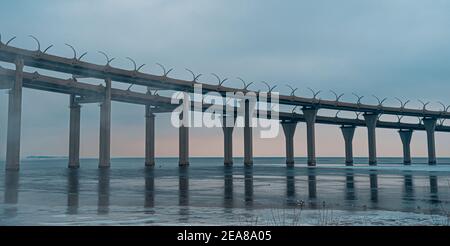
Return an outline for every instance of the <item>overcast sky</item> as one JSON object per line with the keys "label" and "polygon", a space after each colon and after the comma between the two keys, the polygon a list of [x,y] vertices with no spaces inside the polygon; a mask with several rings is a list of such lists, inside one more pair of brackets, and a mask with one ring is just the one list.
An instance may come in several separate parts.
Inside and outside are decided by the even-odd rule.
{"label": "overcast sky", "polygon": [[[111,65],[128,69],[132,67],[126,56],[132,57],[139,63],[147,63],[142,71],[158,74],[162,71],[154,63],[159,62],[175,69],[173,77],[189,79],[190,75],[184,68],[205,74],[202,81],[214,84],[215,78],[208,75],[213,72],[230,79],[229,86],[241,86],[235,77],[239,76],[249,81],[268,81],[279,86],[281,93],[288,93],[287,83],[299,88],[299,95],[310,96],[307,86],[323,91],[321,98],[333,98],[330,89],[345,93],[344,100],[354,100],[352,92],[365,95],[364,102],[377,103],[372,94],[390,98],[386,104],[397,105],[394,97],[412,100],[411,107],[421,107],[417,100],[432,101],[431,108],[439,109],[438,100],[450,105],[450,2],[442,0],[413,0],[281,1],[206,0],[200,1],[155,0],[129,1],[107,0],[87,1],[2,1],[0,11],[0,31],[3,41],[17,35],[12,45],[35,50],[36,44],[26,35],[33,34],[41,40],[42,46],[56,45],[48,52],[69,57],[73,54],[63,43],[71,43],[80,52],[89,51],[84,59],[97,63],[104,63],[103,57],[96,52],[101,49],[117,59]],[[25,89],[23,99],[22,155],[68,155],[68,96]],[[113,103],[112,116],[112,156],[142,156],[144,152],[144,112],[141,106]],[[99,107],[95,104],[82,106],[81,156],[96,157],[98,150]],[[191,135],[191,156],[222,156],[222,129],[193,129]],[[339,128],[334,126],[316,126],[317,156],[344,156],[343,141]],[[165,115],[157,118],[157,140],[156,151],[158,156],[177,156],[178,131],[169,125],[169,117]],[[400,140],[396,131],[378,129],[378,156],[401,156]],[[277,138],[269,140],[254,139],[255,156],[284,156],[284,138],[282,134]],[[3,90],[0,94],[0,157],[5,157],[7,106],[7,95]],[[367,156],[366,128],[357,128],[354,143],[356,156]],[[298,124],[295,147],[297,157],[306,154],[306,136],[304,124]],[[412,155],[426,155],[425,133],[418,132],[412,137]],[[450,134],[437,134],[437,156],[450,156]],[[234,135],[234,155],[242,155],[242,130],[237,128]],[[256,84],[255,89],[264,88],[262,84]],[[114,83],[115,88],[124,86]]]}

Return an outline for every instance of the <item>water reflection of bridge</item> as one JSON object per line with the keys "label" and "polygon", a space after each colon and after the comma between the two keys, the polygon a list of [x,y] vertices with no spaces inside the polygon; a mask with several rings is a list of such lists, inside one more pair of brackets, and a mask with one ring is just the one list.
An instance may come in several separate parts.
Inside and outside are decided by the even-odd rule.
{"label": "water reflection of bridge", "polygon": [[[433,174],[428,174],[429,189],[429,197],[417,197],[417,188],[414,184],[415,174],[407,170],[395,176],[403,179],[403,183],[401,195],[396,197],[388,195],[380,198],[383,188],[379,186],[379,175],[385,175],[374,170],[364,173],[356,172],[352,169],[346,169],[340,174],[343,179],[342,186],[338,189],[343,191],[342,199],[346,207],[354,206],[355,210],[383,208],[386,203],[398,204],[399,208],[404,211],[417,211],[421,200],[428,200],[431,205],[440,203],[438,177]],[[327,198],[320,197],[321,190],[318,186],[320,177],[327,174],[321,173],[314,169],[309,169],[300,173],[293,168],[287,168],[285,174],[285,200],[275,205],[289,208],[320,209]],[[245,167],[242,171],[243,190],[236,190],[236,170],[231,167],[223,167],[223,198],[221,205],[226,213],[232,213],[233,208],[256,208],[261,203],[257,197],[265,194],[255,194],[254,171],[252,167]],[[189,169],[181,166],[178,172],[178,202],[180,222],[189,222],[191,201]],[[78,169],[67,169],[67,214],[79,214],[80,196],[83,192],[80,188],[80,175]],[[110,213],[110,178],[111,174],[108,169],[99,169],[97,173],[98,177],[97,190],[97,211],[99,215]],[[152,209],[158,205],[158,186],[155,186],[155,181],[158,177],[153,167],[147,167],[143,174],[145,181],[145,188],[142,193],[146,213],[156,213]],[[15,205],[19,203],[20,193],[20,173],[7,171],[5,178],[4,201],[5,205]],[[4,211],[5,217],[14,217],[18,212],[18,206],[6,206]],[[437,213],[441,212],[439,208],[430,206],[428,211]],[[332,209],[335,205],[331,202],[325,206]],[[419,180],[423,181],[425,174],[420,174]],[[306,185],[306,187],[299,187],[299,184]],[[299,179],[306,181],[299,183]]]}

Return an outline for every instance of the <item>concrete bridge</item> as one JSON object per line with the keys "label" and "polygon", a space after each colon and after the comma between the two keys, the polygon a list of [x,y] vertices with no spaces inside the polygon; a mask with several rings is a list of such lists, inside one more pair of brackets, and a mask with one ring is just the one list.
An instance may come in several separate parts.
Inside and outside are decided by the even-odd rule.
{"label": "concrete bridge", "polygon": [[[155,114],[169,112],[178,106],[171,103],[171,98],[150,93],[152,89],[194,93],[195,86],[202,85],[202,93],[216,92],[224,96],[229,92],[250,93],[249,84],[243,81],[244,88],[235,88],[223,86],[225,80],[218,79],[218,85],[198,82],[200,75],[192,74],[192,81],[169,78],[170,70],[162,66],[163,75],[154,75],[140,72],[133,59],[134,70],[126,70],[110,66],[111,59],[105,54],[107,65],[100,65],[82,61],[84,54],[78,57],[75,49],[73,59],[52,55],[42,51],[38,41],[38,49],[34,51],[11,46],[0,41],[0,61],[15,64],[15,69],[0,68],[0,89],[9,90],[6,170],[18,170],[20,165],[20,148],[22,97],[22,87],[66,94],[70,99],[69,168],[79,168],[80,126],[80,117],[81,105],[87,103],[100,103],[100,127],[99,168],[105,168],[110,166],[111,101],[145,105],[145,165],[150,166],[155,165]],[[223,112],[222,116],[224,121],[229,118],[235,119],[238,109],[243,106],[244,118],[244,165],[253,165],[252,127],[250,123],[252,118],[277,113],[285,136],[286,144],[286,165],[294,165],[294,134],[298,122],[305,122],[307,127],[307,144],[308,166],[316,166],[315,143],[315,124],[329,124],[339,126],[344,136],[346,164],[353,165],[352,139],[356,127],[366,127],[368,132],[369,165],[377,165],[376,146],[376,128],[384,128],[397,129],[401,139],[405,164],[411,164],[410,143],[413,131],[427,131],[428,159],[429,164],[436,164],[435,139],[435,132],[450,132],[450,127],[436,122],[450,117],[446,107],[441,111],[429,111],[424,104],[422,109],[405,108],[406,103],[401,102],[400,107],[383,106],[383,100],[379,100],[378,105],[362,104],[360,98],[354,103],[340,101],[340,96],[336,95],[336,100],[325,100],[317,98],[315,91],[313,98],[295,96],[295,89],[288,95],[279,95],[278,103],[282,105],[302,108],[302,113],[287,111],[273,112],[273,108],[265,112],[252,113],[252,105],[248,99],[241,99],[241,104],[233,107],[232,111]],[[179,130],[179,165],[189,165],[189,127],[181,126]],[[224,164],[229,165],[233,164],[232,141],[233,126],[224,125],[222,129],[224,134]],[[358,112],[363,115],[363,119],[354,119],[316,115],[320,109]],[[32,73],[24,72],[24,66],[67,74],[71,77],[67,79],[42,75],[37,72]],[[105,84],[95,85],[78,81],[79,77],[101,79]],[[421,121],[416,124],[401,122],[401,116],[420,117]],[[379,120],[382,114],[400,116],[397,122]],[[147,93],[136,92],[129,90],[133,84],[147,87]],[[189,110],[204,110],[215,107],[222,109],[222,105],[204,104],[200,109],[193,107]],[[112,87],[113,82],[129,84],[128,91]],[[269,104],[273,89],[268,85]]]}

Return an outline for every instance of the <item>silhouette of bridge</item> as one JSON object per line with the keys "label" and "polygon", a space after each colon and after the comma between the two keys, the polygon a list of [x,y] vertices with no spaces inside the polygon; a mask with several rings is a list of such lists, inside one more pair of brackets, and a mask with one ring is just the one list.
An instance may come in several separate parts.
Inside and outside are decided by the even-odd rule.
{"label": "silhouette of bridge", "polygon": [[[241,79],[244,88],[236,88],[224,86],[226,80],[214,74],[219,83],[213,84],[199,82],[200,76],[187,69],[192,74],[193,80],[182,80],[169,77],[171,70],[158,63],[163,71],[163,75],[154,75],[138,71],[145,65],[137,66],[135,61],[127,57],[132,63],[135,69],[129,70],[113,67],[109,64],[115,59],[102,52],[106,59],[106,65],[93,64],[82,60],[86,53],[79,55],[73,47],[67,44],[73,51],[73,58],[67,58],[46,53],[52,46],[42,51],[40,43],[35,37],[31,36],[38,44],[37,50],[28,50],[11,46],[13,38],[4,43],[0,40],[0,61],[15,64],[15,69],[0,68],[0,89],[9,90],[6,166],[6,170],[18,170],[20,162],[20,150],[22,95],[22,87],[65,94],[70,96],[69,168],[78,168],[80,164],[79,157],[80,151],[80,119],[81,105],[87,103],[100,103],[100,120],[99,167],[110,167],[111,101],[115,101],[136,104],[145,106],[145,165],[150,166],[155,165],[155,114],[169,112],[180,105],[172,103],[170,97],[162,96],[151,90],[162,90],[195,93],[195,87],[201,85],[203,93],[214,92],[226,97],[228,92],[245,94],[250,92],[259,93],[249,89],[250,84]],[[294,109],[275,112],[272,108],[254,115],[250,100],[241,97],[242,104],[234,106],[231,114],[224,111],[222,115],[224,121],[229,117],[236,119],[236,112],[242,107],[244,112],[244,165],[253,164],[252,118],[267,115],[277,114],[285,136],[286,144],[286,165],[294,165],[294,134],[298,122],[306,122],[308,166],[316,166],[315,143],[315,124],[328,124],[340,126],[344,137],[346,164],[353,165],[353,156],[352,141],[356,127],[366,127],[368,131],[368,143],[369,165],[377,165],[376,147],[376,128],[398,129],[403,147],[404,164],[411,164],[410,144],[413,131],[427,131],[428,164],[436,164],[435,132],[450,132],[450,127],[443,124],[445,119],[450,119],[449,107],[443,106],[441,111],[427,109],[428,102],[420,109],[406,108],[408,101],[404,102],[399,99],[400,107],[384,106],[384,99],[377,98],[378,105],[365,104],[361,102],[362,97],[355,95],[358,99],[356,103],[340,101],[342,95],[333,92],[336,100],[326,100],[317,97],[320,92],[312,91],[314,97],[308,98],[295,95],[296,88],[290,87],[291,91],[290,95],[277,95],[277,104],[294,107]],[[189,127],[182,125],[179,129],[179,162],[181,166],[189,164]],[[232,145],[232,137],[234,126],[222,125],[224,136],[224,164],[229,165],[233,163]],[[71,77],[67,79],[34,73],[24,72],[24,66],[67,74]],[[104,84],[96,85],[77,81],[81,78],[91,78],[104,80]],[[337,110],[336,117],[316,115],[320,109]],[[348,111],[357,113],[357,118],[337,117],[340,111]],[[189,110],[205,110],[212,107],[223,108],[223,105],[211,104],[203,104],[200,109],[193,107]],[[379,118],[382,114],[398,116],[398,121],[383,121]],[[147,93],[131,91],[133,84],[147,87]],[[420,118],[418,123],[401,122],[403,116]],[[264,82],[267,86],[268,101],[270,105],[274,87]],[[128,84],[128,89],[112,88],[112,82]],[[294,111],[297,107],[301,107],[302,113]],[[358,118],[361,113],[364,119]]]}

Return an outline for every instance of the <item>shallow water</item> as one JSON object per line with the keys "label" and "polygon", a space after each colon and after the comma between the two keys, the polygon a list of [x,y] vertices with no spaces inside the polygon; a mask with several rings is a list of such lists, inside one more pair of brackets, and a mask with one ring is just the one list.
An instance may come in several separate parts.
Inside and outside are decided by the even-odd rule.
{"label": "shallow water", "polygon": [[[416,158],[411,166],[401,165],[401,158],[380,158],[378,166],[370,167],[366,164],[357,164],[353,167],[345,167],[343,158],[319,158],[317,168],[306,168],[305,158],[297,158],[295,168],[286,168],[283,158],[255,158],[255,164],[250,168],[243,167],[242,159],[236,158],[234,167],[224,167],[221,158],[191,158],[191,166],[179,169],[176,158],[158,158],[155,168],[144,168],[142,158],[113,158],[110,170],[98,170],[96,159],[83,159],[79,170],[68,170],[66,159],[39,158],[23,160],[20,172],[0,172],[0,225],[448,225],[450,208],[450,159],[438,159],[438,166],[428,166],[424,158]],[[365,158],[357,158],[355,163],[368,163]],[[4,169],[3,161],[0,168]]]}

